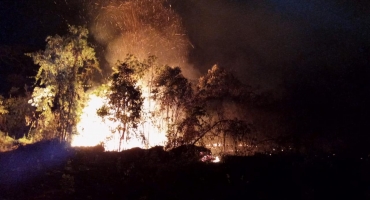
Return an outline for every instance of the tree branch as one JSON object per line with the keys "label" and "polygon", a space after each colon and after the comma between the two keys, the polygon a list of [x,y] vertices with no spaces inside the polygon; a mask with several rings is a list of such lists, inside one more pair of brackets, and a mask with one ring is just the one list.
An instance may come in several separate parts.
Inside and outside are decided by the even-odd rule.
{"label": "tree branch", "polygon": [[196,143],[206,135],[206,134],[217,126],[223,123],[229,122],[232,120],[222,120],[218,121],[210,127],[203,132],[200,136],[191,143],[192,145],[196,145],[194,144]]}

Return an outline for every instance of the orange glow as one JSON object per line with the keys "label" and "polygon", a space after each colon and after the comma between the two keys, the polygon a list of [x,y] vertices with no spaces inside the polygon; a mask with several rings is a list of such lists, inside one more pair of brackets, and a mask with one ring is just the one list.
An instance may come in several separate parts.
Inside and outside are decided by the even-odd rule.
{"label": "orange glow", "polygon": [[[108,99],[91,94],[82,113],[80,121],[77,126],[77,132],[79,133],[72,138],[71,146],[95,146],[99,144],[103,144],[106,151],[117,151],[119,147],[119,134],[113,130],[118,126],[118,123],[109,120],[109,116],[102,118],[97,115],[97,110],[104,105],[108,103]],[[126,138],[122,141],[121,146],[124,149],[128,149],[136,147],[145,148],[149,148],[158,145],[163,145],[167,142],[166,131],[166,125],[163,125],[164,121],[159,117],[156,118],[151,115],[157,108],[156,102],[149,100],[149,91],[146,87],[142,87],[144,101],[142,110],[143,112],[141,122],[136,130],[128,130],[128,134],[131,138]]]}
{"label": "orange glow", "polygon": [[[189,42],[181,23],[181,19],[173,9],[164,6],[165,0],[153,1],[133,1],[129,0],[119,4],[113,1],[106,1],[100,6],[95,7],[90,10],[93,14],[94,23],[90,27],[92,34],[98,43],[104,46],[105,58],[112,67],[119,60],[125,60],[127,54],[133,54],[140,60],[144,60],[150,55],[158,56],[158,65],[182,66],[183,72],[189,77],[194,78],[198,76],[198,71],[194,70],[192,66],[186,63],[185,59],[188,53]],[[140,138],[133,137],[128,140],[124,139],[124,142],[120,145],[125,149],[135,147],[148,148],[157,145],[165,145],[167,142],[166,134],[168,126],[165,114],[160,112],[159,106],[154,100],[150,98],[150,84],[151,76],[155,72],[153,68],[138,84],[141,88],[142,93],[144,100],[143,104],[141,121],[136,130],[128,130],[130,136],[140,135]],[[118,149],[119,143],[119,134],[110,131],[119,125],[111,121],[107,117],[103,120],[98,116],[96,112],[102,105],[107,104],[107,100],[101,97],[91,94],[82,114],[77,129],[78,135],[75,135],[72,140],[72,146],[93,146],[103,142],[106,151],[114,151]]]}
{"label": "orange glow", "polygon": [[211,162],[218,163],[221,161],[219,157],[220,156],[216,156],[215,158],[216,159]]}

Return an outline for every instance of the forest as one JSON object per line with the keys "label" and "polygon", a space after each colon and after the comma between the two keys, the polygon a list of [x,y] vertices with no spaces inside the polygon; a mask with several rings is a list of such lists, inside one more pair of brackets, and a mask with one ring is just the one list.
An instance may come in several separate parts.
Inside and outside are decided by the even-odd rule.
{"label": "forest", "polygon": [[[23,89],[12,87],[8,98],[2,97],[1,112],[2,123],[1,127],[3,138],[2,148],[16,148],[17,146],[56,138],[60,141],[73,143],[74,135],[98,133],[86,133],[78,127],[85,106],[89,105],[92,97],[99,97],[102,105],[90,114],[99,116],[102,120],[112,124],[106,140],[99,141],[95,145],[101,144],[109,148],[104,142],[115,139],[119,149],[112,149],[120,152],[124,147],[120,146],[124,140],[128,141],[132,138],[140,138],[144,148],[151,145],[148,140],[151,136],[151,131],[158,132],[151,137],[155,137],[159,134],[165,135],[165,139],[159,143],[169,149],[188,144],[202,146],[215,146],[217,154],[252,155],[256,152],[270,152],[274,149],[285,150],[292,150],[293,144],[280,142],[285,135],[281,133],[269,134],[251,121],[249,112],[237,112],[241,110],[250,110],[270,106],[271,102],[265,94],[258,94],[249,86],[242,83],[230,72],[225,69],[215,65],[195,82],[189,81],[182,73],[181,68],[158,64],[154,55],[142,60],[137,59],[134,55],[129,55],[122,61],[118,61],[112,68],[112,73],[106,77],[102,74],[94,49],[87,43],[88,29],[81,27],[69,26],[69,33],[65,36],[56,35],[46,39],[47,43],[45,50],[25,54],[30,57],[39,68],[34,78],[34,84]],[[86,124],[80,126],[90,126],[88,119]]]}

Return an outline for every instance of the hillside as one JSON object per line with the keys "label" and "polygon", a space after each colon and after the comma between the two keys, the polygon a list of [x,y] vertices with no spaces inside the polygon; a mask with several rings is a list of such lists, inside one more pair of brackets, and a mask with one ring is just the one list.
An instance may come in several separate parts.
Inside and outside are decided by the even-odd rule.
{"label": "hillside", "polygon": [[160,146],[147,150],[137,148],[120,152],[104,152],[101,147],[87,148],[72,148],[67,145],[54,142],[43,142],[19,148],[15,151],[0,153],[0,199],[147,199],[337,199],[370,199],[370,165],[369,158],[319,155],[314,156],[290,155],[275,155],[271,156],[259,155],[248,157],[225,156],[220,163],[210,163],[200,162],[197,154],[200,148],[187,148],[178,150],[164,151]]}

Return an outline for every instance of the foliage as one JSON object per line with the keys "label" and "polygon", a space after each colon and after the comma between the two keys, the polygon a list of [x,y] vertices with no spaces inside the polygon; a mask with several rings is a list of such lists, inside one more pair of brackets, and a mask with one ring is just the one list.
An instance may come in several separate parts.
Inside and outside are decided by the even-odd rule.
{"label": "foliage", "polygon": [[15,97],[11,97],[6,99],[0,96],[1,102],[0,107],[2,111],[0,114],[0,151],[7,151],[12,150],[19,145],[23,145],[32,143],[36,138],[29,131],[32,126],[32,117],[34,109],[27,103],[28,97],[21,97],[23,96]]}
{"label": "foliage", "polygon": [[191,85],[187,79],[183,76],[179,67],[172,68],[168,66],[165,66],[158,75],[154,81],[157,88],[158,89],[152,93],[155,93],[156,99],[160,100],[162,109],[166,109],[166,107],[173,108],[177,106],[183,106],[187,103],[187,98],[192,97],[192,90]]}
{"label": "foliage", "polygon": [[15,145],[14,144],[16,140],[5,133],[1,131],[0,132],[0,152],[4,152],[7,151],[12,150],[12,147],[13,149]]}
{"label": "foliage", "polygon": [[186,115],[182,121],[179,124],[178,128],[184,135],[183,139],[185,143],[202,145],[207,144],[219,143],[223,144],[223,152],[227,151],[226,146],[234,146],[234,151],[239,142],[244,141],[251,132],[251,124],[245,120],[245,115],[243,112],[245,102],[249,99],[249,87],[242,84],[229,72],[215,65],[208,72],[205,76],[199,78],[199,81],[192,99],[185,108]]}
{"label": "foliage", "polygon": [[39,115],[37,126],[39,132],[46,134],[46,137],[57,137],[61,140],[68,140],[74,131],[74,127],[78,120],[78,115],[81,109],[81,101],[84,97],[84,86],[89,85],[94,71],[100,71],[94,49],[87,43],[88,29],[81,27],[69,26],[69,35],[63,36],[56,35],[47,37],[46,41],[47,43],[45,50],[26,54],[32,58],[35,64],[39,65],[40,67],[35,78],[37,87],[35,87],[30,103],[37,108]]}
{"label": "foliage", "polygon": [[[131,75],[134,80],[137,81],[143,78],[145,75],[148,69],[155,63],[156,57],[152,56],[148,57],[148,59],[143,61],[144,62],[139,61],[136,57],[130,54],[128,54],[123,62],[124,63],[125,63],[129,66],[132,71]],[[117,68],[115,69],[114,67],[114,70],[117,70]]]}
{"label": "foliage", "polygon": [[127,130],[132,130],[136,128],[139,122],[141,115],[141,109],[143,104],[143,100],[140,89],[137,85],[137,81],[134,77],[134,68],[137,63],[131,62],[127,59],[125,62],[119,63],[118,62],[114,69],[116,71],[111,75],[110,80],[110,85],[108,95],[109,103],[98,110],[98,115],[103,116],[109,114],[111,114],[110,120],[120,123],[116,129],[120,135],[119,152],[121,149],[121,143],[123,139],[130,139],[130,132]]}
{"label": "foliage", "polygon": [[0,129],[16,139],[20,138],[24,136],[29,137],[28,133],[30,128],[34,109],[29,105],[27,101],[29,97],[25,96],[25,97],[20,96],[18,97],[13,97],[4,99],[2,105],[6,112],[0,116]]}
{"label": "foliage", "polygon": [[0,113],[1,115],[6,114],[9,112],[5,107],[4,104],[4,97],[0,95]]}
{"label": "foliage", "polygon": [[179,67],[172,68],[166,65],[158,74],[154,80],[155,88],[152,92],[154,96],[152,97],[159,102],[160,106],[160,112],[164,112],[166,121],[168,126],[167,130],[168,134],[169,142],[175,144],[169,144],[173,146],[177,146],[178,135],[176,127],[181,119],[181,115],[182,115],[185,108],[189,103],[189,101],[192,97],[193,93],[190,82],[183,76]]}
{"label": "foliage", "polygon": [[214,65],[208,72],[207,74],[199,78],[197,89],[197,98],[204,100],[211,99],[218,99],[231,98],[234,100],[239,100],[244,99],[249,96],[250,91],[250,87],[241,83],[238,79],[225,69],[221,68],[216,65]]}

